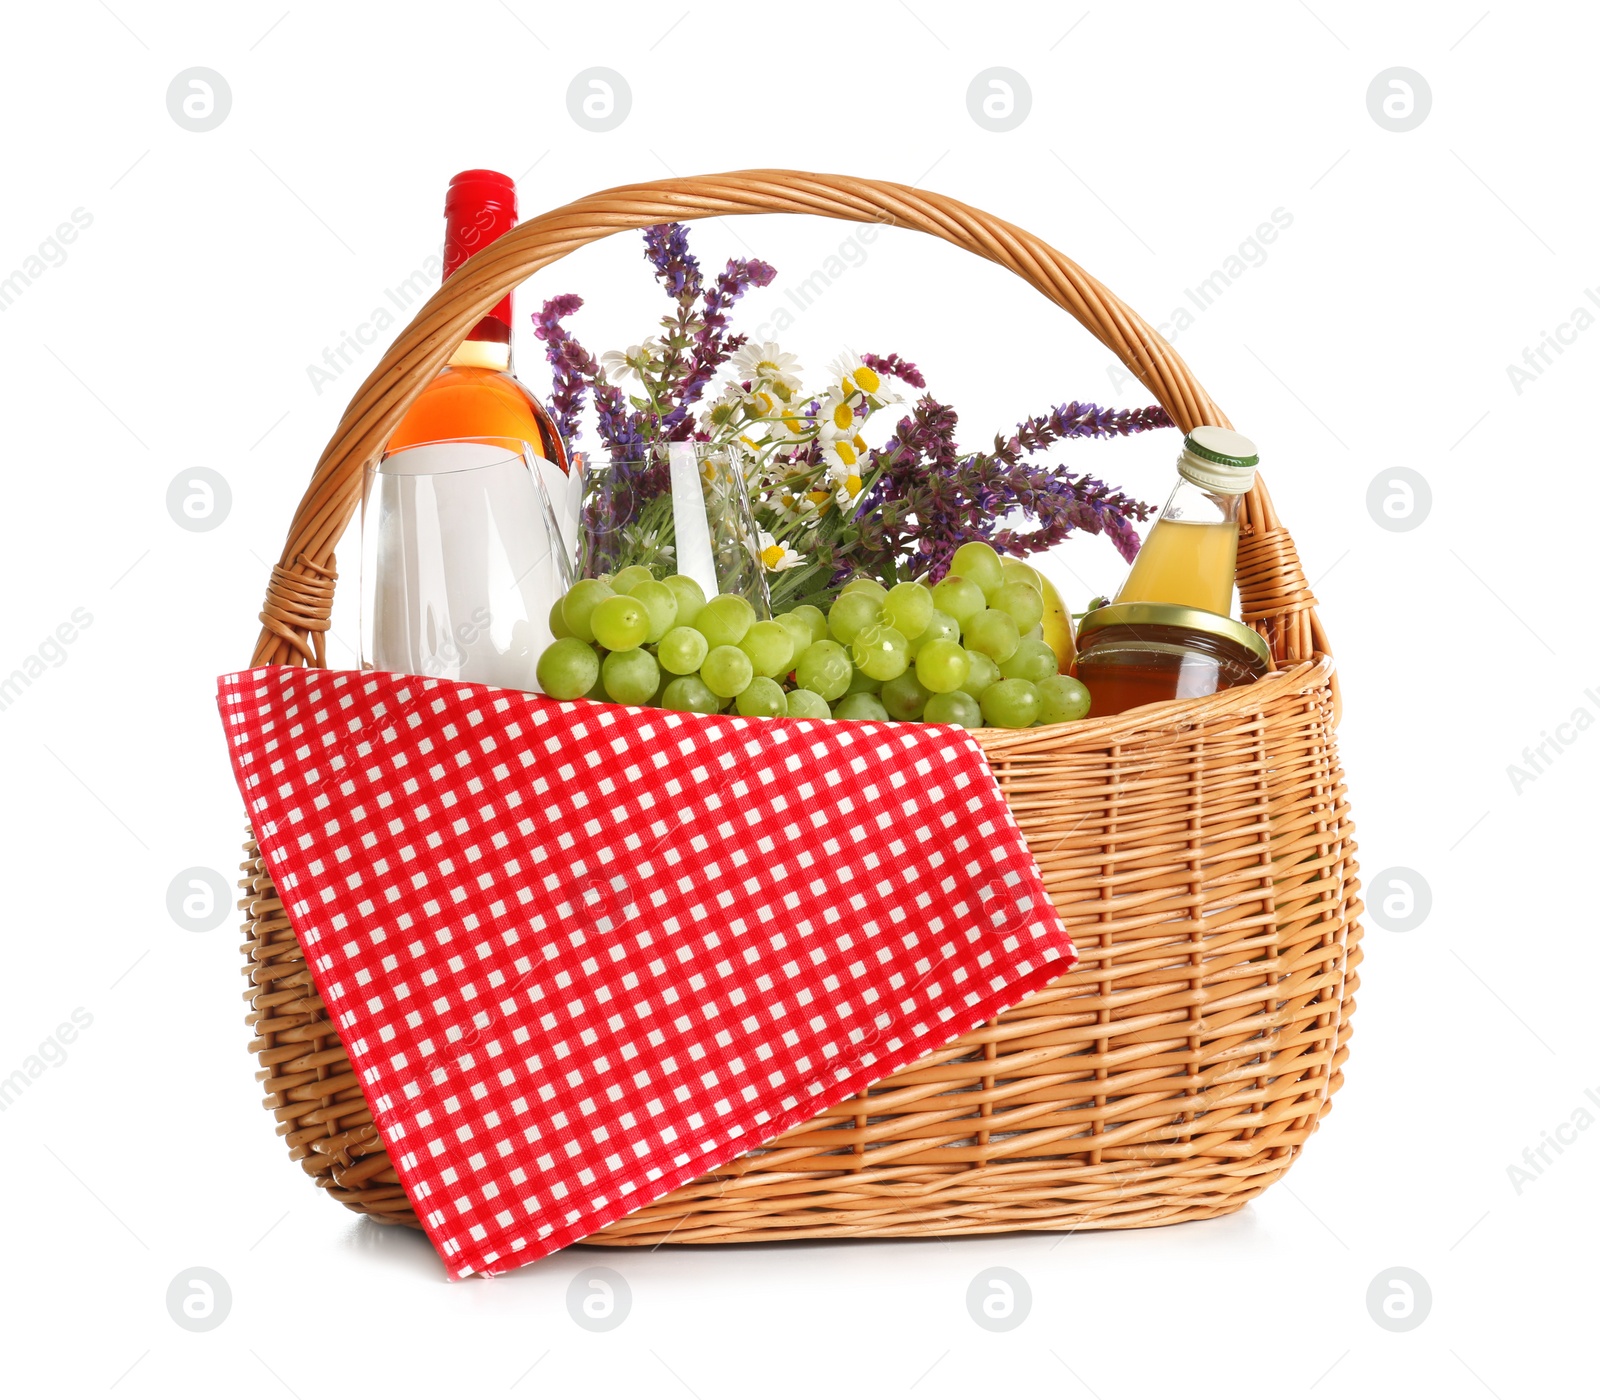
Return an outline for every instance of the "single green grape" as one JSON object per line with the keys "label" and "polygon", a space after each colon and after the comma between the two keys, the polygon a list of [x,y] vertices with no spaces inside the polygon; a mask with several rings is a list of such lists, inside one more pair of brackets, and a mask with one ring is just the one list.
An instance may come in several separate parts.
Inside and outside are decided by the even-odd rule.
{"label": "single green grape", "polygon": [[600,674],[600,661],[592,646],[576,637],[566,637],[557,640],[544,650],[537,663],[536,672],[538,683],[544,694],[559,700],[570,700],[585,695],[598,681]]}
{"label": "single green grape", "polygon": [[1001,557],[988,543],[980,541],[968,541],[955,551],[951,561],[951,571],[977,584],[987,598],[1003,584],[1004,578]]}
{"label": "single green grape", "polygon": [[759,677],[776,677],[787,673],[792,666],[795,651],[794,640],[787,628],[774,619],[754,623],[738,644],[750,659],[755,675]]}
{"label": "single green grape", "polygon": [[697,615],[692,625],[704,634],[713,649],[722,646],[736,647],[755,622],[754,609],[748,601],[736,594],[720,594],[707,602]]}
{"label": "single green grape", "polygon": [[798,659],[795,666],[795,678],[800,687],[814,692],[827,701],[835,700],[845,694],[851,679],[853,668],[848,653],[836,641],[822,640],[813,643]]}
{"label": "single green grape", "polygon": [[599,602],[590,615],[589,625],[597,643],[611,651],[622,651],[638,647],[645,642],[649,631],[650,617],[643,603],[629,596],[614,594]]}
{"label": "single green grape", "polygon": [[962,576],[950,574],[933,587],[932,596],[936,608],[955,619],[963,628],[986,607],[985,594],[978,584]]}
{"label": "single green grape", "polygon": [[596,578],[578,580],[567,593],[562,603],[563,618],[571,635],[585,642],[591,642],[595,640],[590,621],[593,612],[600,602],[614,594],[607,581]]}
{"label": "single green grape", "polygon": [[857,693],[877,693],[880,689],[882,683],[859,669],[853,667],[850,681],[845,692],[846,695]]}
{"label": "single green grape", "polygon": [[1019,633],[1024,633],[1041,623],[1043,612],[1043,600],[1039,591],[1025,583],[1009,582],[1002,585],[993,598],[993,607],[1010,615],[1016,623]]}
{"label": "single green grape", "polygon": [[1087,687],[1076,678],[1063,675],[1054,675],[1036,683],[1042,701],[1036,722],[1046,724],[1076,721],[1088,715],[1091,705],[1091,698]]}
{"label": "single green grape", "polygon": [[847,646],[860,631],[878,622],[881,615],[881,604],[878,598],[863,590],[841,594],[830,607],[827,616],[830,635],[836,641]]}
{"label": "single green grape", "polygon": [[960,689],[975,699],[979,698],[987,686],[1002,678],[999,668],[993,660],[983,653],[967,649],[970,666],[968,674]]}
{"label": "single green grape", "polygon": [[786,698],[780,685],[772,678],[757,675],[738,696],[735,703],[738,714],[753,717],[774,717],[786,715]]}
{"label": "single green grape", "polygon": [[1034,568],[1021,559],[1011,556],[1002,556],[1000,561],[1004,583],[1020,582],[1025,584],[1042,595],[1043,588],[1042,579]]}
{"label": "single green grape", "polygon": [[810,604],[802,604],[791,610],[787,616],[803,619],[811,632],[811,641],[828,640],[829,634],[826,616],[820,608]]}
{"label": "single green grape", "polygon": [[660,682],[660,673],[656,658],[641,648],[635,648],[611,651],[604,661],[601,669],[602,681],[609,698],[620,704],[631,705],[645,705],[654,697]]}
{"label": "single green grape", "polygon": [[793,656],[797,656],[817,638],[813,634],[809,621],[793,612],[779,615],[775,620],[790,634]]}
{"label": "single green grape", "polygon": [[836,719],[873,720],[887,720],[889,716],[886,708],[878,697],[867,693],[847,694],[833,707],[832,716]]}
{"label": "single green grape", "polygon": [[983,716],[979,702],[963,690],[932,695],[921,717],[925,723],[959,724],[969,729],[982,728]]}
{"label": "single green grape", "polygon": [[1053,650],[1041,640],[1022,638],[1017,649],[999,668],[1002,677],[1027,680],[1036,684],[1059,673],[1058,660]]}
{"label": "single green grape", "polygon": [[697,674],[677,677],[667,685],[662,696],[663,707],[676,710],[704,714],[712,714],[720,712],[723,700],[708,688]]}
{"label": "single green grape", "polygon": [[896,628],[879,624],[864,629],[857,633],[851,644],[852,659],[859,670],[876,682],[887,681],[903,673],[909,665],[909,644],[907,638]]}
{"label": "single green grape", "polygon": [[649,629],[646,639],[647,644],[658,643],[665,634],[678,624],[678,607],[676,594],[667,585],[653,579],[646,579],[635,584],[629,591],[629,596],[641,603],[645,608],[649,618]]}
{"label": "single green grape", "polygon": [[750,659],[739,647],[732,645],[718,645],[710,649],[700,671],[700,677],[711,691],[725,699],[737,697],[751,682],[755,674]]}
{"label": "single green grape", "polygon": [[937,640],[960,641],[962,633],[961,625],[952,617],[935,608],[927,626],[921,634],[910,641],[909,652],[912,658],[916,657],[924,645]]}
{"label": "single green grape", "polygon": [[710,649],[706,637],[694,628],[680,625],[669,630],[661,639],[657,647],[658,660],[664,669],[676,675],[689,675],[698,672]]}
{"label": "single green grape", "polygon": [[564,595],[552,604],[549,615],[549,628],[553,637],[557,639],[569,637],[573,635],[565,620],[563,609]]}
{"label": "single green grape", "polygon": [[615,593],[632,593],[635,587],[642,582],[653,581],[654,576],[647,566],[636,564],[620,569],[611,579],[611,587]]}
{"label": "single green grape", "polygon": [[1020,679],[1002,679],[985,689],[980,699],[981,710],[984,718],[990,724],[1006,728],[1026,728],[1033,724],[1039,714],[1042,704],[1041,693],[1033,683]]}
{"label": "single green grape", "polygon": [[882,619],[908,639],[916,637],[924,631],[930,622],[935,607],[932,592],[923,584],[912,582],[898,584],[888,592],[882,606]]}
{"label": "single green grape", "polygon": [[675,574],[664,579],[663,583],[673,591],[677,604],[676,625],[692,626],[699,612],[706,604],[706,597],[699,583],[687,576]]}
{"label": "single green grape", "polygon": [[965,643],[971,649],[984,653],[997,663],[1002,663],[1015,653],[1020,641],[1020,634],[1016,622],[1010,614],[999,609],[989,608],[977,615],[965,630]]}
{"label": "single green grape", "polygon": [[840,595],[853,592],[864,592],[875,598],[881,604],[887,595],[888,591],[882,584],[870,578],[863,576],[858,576],[849,580],[840,591]]}
{"label": "single green grape", "polygon": [[821,696],[812,691],[801,688],[789,692],[785,698],[785,713],[789,718],[828,719],[832,717],[828,704]]}
{"label": "single green grape", "polygon": [[917,678],[914,670],[909,670],[886,683],[881,687],[880,698],[890,718],[900,721],[911,721],[921,717],[932,694]]}
{"label": "single green grape", "polygon": [[917,680],[931,693],[944,693],[958,690],[966,678],[970,667],[966,651],[957,641],[945,639],[930,642],[920,650],[916,659]]}

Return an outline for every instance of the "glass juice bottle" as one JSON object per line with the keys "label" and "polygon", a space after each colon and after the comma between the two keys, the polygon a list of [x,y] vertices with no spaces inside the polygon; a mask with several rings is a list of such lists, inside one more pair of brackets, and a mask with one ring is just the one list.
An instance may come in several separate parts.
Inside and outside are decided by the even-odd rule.
{"label": "glass juice bottle", "polygon": [[1162,603],[1196,608],[1224,616],[1231,615],[1235,577],[1240,503],[1254,483],[1258,455],[1252,442],[1234,431],[1203,425],[1187,435],[1178,462],[1179,479],[1143,545],[1115,603]]}

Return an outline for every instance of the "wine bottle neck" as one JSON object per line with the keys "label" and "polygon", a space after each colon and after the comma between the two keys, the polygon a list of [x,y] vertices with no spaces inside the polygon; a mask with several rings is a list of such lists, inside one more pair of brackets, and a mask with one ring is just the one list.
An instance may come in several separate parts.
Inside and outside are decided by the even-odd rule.
{"label": "wine bottle neck", "polygon": [[448,362],[451,367],[467,367],[489,369],[508,374],[512,372],[511,345],[507,342],[491,340],[469,339],[462,342]]}
{"label": "wine bottle neck", "polygon": [[[499,172],[479,169],[461,172],[452,178],[445,202],[446,224],[443,277],[447,279],[473,255],[512,229],[516,222],[516,198],[514,181]],[[486,357],[492,367],[508,371],[512,318],[512,299],[509,291],[468,334],[468,342],[485,348],[468,353]]]}

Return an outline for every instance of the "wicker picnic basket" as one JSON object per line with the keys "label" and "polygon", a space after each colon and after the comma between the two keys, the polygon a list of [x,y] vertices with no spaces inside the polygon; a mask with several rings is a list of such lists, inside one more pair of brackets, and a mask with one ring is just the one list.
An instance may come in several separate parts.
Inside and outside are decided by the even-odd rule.
{"label": "wicker picnic basket", "polygon": [[[1360,906],[1352,825],[1334,736],[1338,701],[1332,661],[1294,546],[1260,482],[1249,497],[1238,557],[1243,617],[1269,642],[1279,669],[1250,687],[1075,724],[977,735],[1082,957],[1076,969],[991,1022],[792,1131],[605,1228],[593,1243],[721,1242],[1143,1226],[1235,1212],[1289,1169],[1340,1088],[1356,988]],[[774,212],[882,222],[930,233],[1012,270],[1079,321],[1134,372],[1182,428],[1228,422],[1179,357],[1134,311],[1063,255],[1017,227],[946,197],[893,183],[786,171],[751,171],[614,188],[530,219],[471,259],[421,309],[356,394],[315,469],[270,582],[253,664],[322,664],[336,576],[332,551],[360,502],[364,469],[470,327],[515,284],[591,240],[667,221]],[[243,869],[247,997],[266,1101],[293,1159],[341,1204],[386,1223],[417,1223],[253,839]]]}

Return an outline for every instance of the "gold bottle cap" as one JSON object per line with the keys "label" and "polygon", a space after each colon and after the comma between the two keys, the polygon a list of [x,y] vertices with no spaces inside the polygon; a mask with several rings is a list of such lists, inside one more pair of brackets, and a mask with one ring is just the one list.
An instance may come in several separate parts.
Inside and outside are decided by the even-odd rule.
{"label": "gold bottle cap", "polygon": [[1262,637],[1252,629],[1231,618],[1205,610],[1179,605],[1143,602],[1105,605],[1086,614],[1079,623],[1078,634],[1081,648],[1086,638],[1094,632],[1113,626],[1161,626],[1205,632],[1231,641],[1255,655],[1268,670],[1273,669],[1270,650]]}

